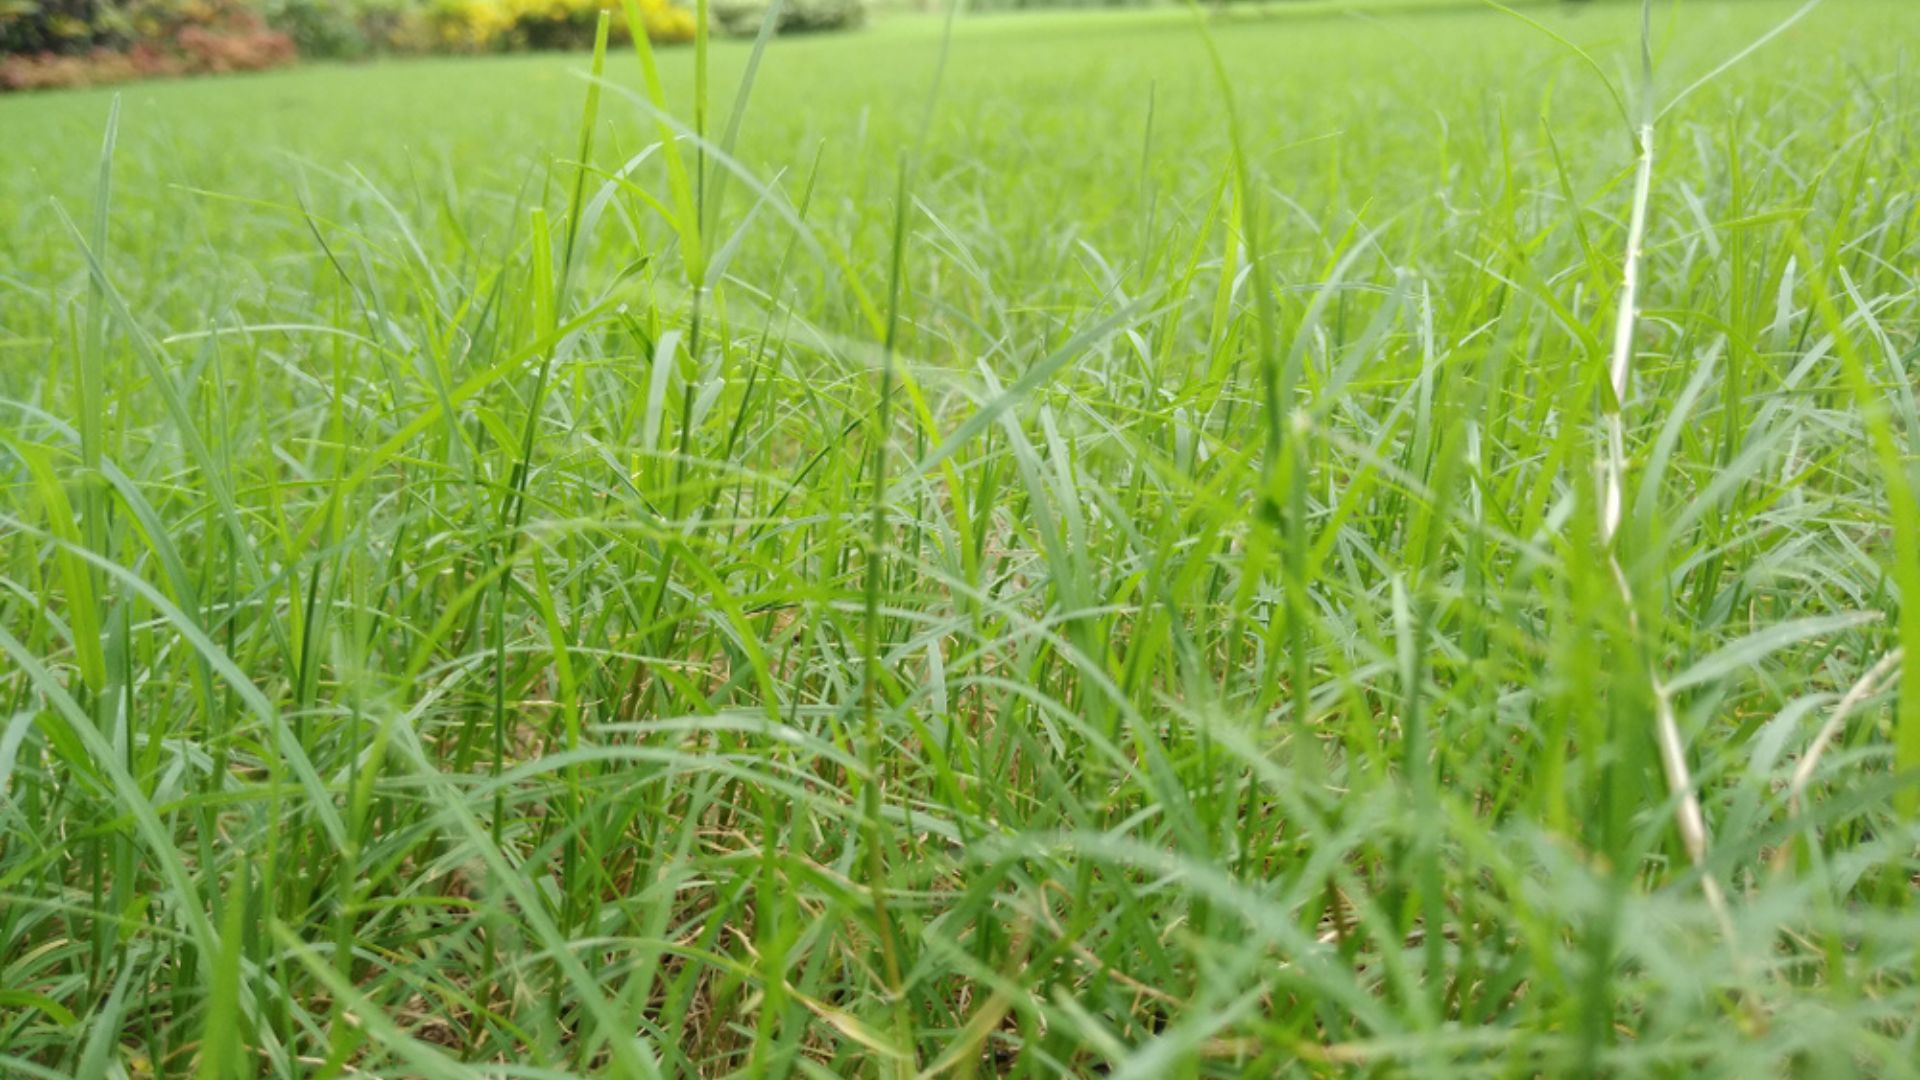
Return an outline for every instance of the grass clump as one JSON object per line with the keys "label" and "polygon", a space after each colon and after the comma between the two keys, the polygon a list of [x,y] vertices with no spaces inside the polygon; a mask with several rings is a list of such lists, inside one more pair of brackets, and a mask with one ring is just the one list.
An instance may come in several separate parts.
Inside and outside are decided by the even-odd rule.
{"label": "grass clump", "polygon": [[1914,785],[1920,706],[1902,659],[1920,645],[1912,371],[1919,344],[1908,4],[1696,1],[1676,10],[1616,5],[1215,23],[1172,12],[885,23],[859,38],[699,44],[685,52],[436,61],[0,102],[0,413],[0,1071],[10,1076],[1121,1075],[1912,1072],[1917,1047]]}

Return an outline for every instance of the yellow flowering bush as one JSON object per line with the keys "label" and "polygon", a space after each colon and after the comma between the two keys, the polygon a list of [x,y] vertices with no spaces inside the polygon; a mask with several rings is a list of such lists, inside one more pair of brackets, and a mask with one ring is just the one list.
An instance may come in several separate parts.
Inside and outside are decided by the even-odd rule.
{"label": "yellow flowering bush", "polygon": [[503,46],[514,25],[511,15],[498,0],[434,0],[426,11],[424,20],[431,30],[430,39],[438,47],[455,51],[489,51]]}
{"label": "yellow flowering bush", "polygon": [[[584,47],[592,42],[599,13],[606,6],[613,11],[616,37],[626,33],[624,9],[615,2],[604,0],[433,0],[425,16],[432,32],[428,35],[436,47],[456,51],[493,51],[517,49],[563,49]],[[648,38],[655,42],[685,42],[695,37],[696,23],[694,13],[667,0],[637,0]]]}
{"label": "yellow flowering bush", "polygon": [[[663,43],[676,43],[692,41],[696,35],[697,25],[695,12],[666,0],[639,0],[637,6],[642,15],[647,35],[651,41]],[[624,16],[616,12],[616,27],[624,28]]]}

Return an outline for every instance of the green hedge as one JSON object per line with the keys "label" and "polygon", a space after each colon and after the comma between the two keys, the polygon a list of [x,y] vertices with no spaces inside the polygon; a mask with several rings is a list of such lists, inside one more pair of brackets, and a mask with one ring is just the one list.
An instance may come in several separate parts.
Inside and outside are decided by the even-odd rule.
{"label": "green hedge", "polygon": [[37,53],[74,54],[105,45],[130,43],[134,36],[126,8],[98,0],[0,0],[0,54]]}
{"label": "green hedge", "polygon": [[[852,28],[864,24],[867,12],[865,0],[784,0],[777,15],[776,28],[779,33],[805,33]],[[729,34],[744,36],[758,33],[772,0],[710,0],[710,15],[716,29]]]}

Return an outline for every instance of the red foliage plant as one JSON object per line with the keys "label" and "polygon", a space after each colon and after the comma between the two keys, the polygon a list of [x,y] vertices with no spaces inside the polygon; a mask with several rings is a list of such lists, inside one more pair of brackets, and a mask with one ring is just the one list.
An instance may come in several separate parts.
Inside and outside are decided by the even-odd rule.
{"label": "red foliage plant", "polygon": [[294,62],[297,50],[289,35],[261,27],[243,32],[218,32],[196,27],[187,27],[175,38],[181,54],[185,57],[189,71],[212,73],[262,70]]}
{"label": "red foliage plant", "polygon": [[290,36],[269,28],[257,13],[237,3],[217,1],[195,6],[190,15],[158,18],[147,22],[149,35],[123,48],[97,46],[88,51],[71,53],[41,52],[0,55],[0,92],[111,84],[147,78],[263,70],[294,62],[298,53]]}

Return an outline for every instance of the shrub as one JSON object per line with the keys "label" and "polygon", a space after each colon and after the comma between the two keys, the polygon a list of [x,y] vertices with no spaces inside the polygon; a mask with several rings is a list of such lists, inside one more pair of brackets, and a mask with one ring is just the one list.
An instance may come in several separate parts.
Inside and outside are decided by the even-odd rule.
{"label": "shrub", "polygon": [[0,89],[14,91],[97,85],[181,73],[182,65],[174,57],[147,46],[136,46],[126,52],[103,48],[84,54],[46,52],[17,54],[0,57]]}
{"label": "shrub", "polygon": [[495,0],[433,0],[425,12],[425,21],[430,30],[428,38],[434,46],[454,51],[488,51],[504,46],[513,29],[513,19],[503,4]]}
{"label": "shrub", "polygon": [[0,0],[0,54],[31,53],[71,54],[87,52],[96,47],[127,40],[127,22],[120,7],[101,0]]}
{"label": "shrub", "polygon": [[595,0],[501,0],[514,25],[518,46],[536,49],[580,48],[591,45],[601,5]]}
{"label": "shrub", "polygon": [[267,0],[264,11],[270,26],[290,36],[302,55],[328,58],[364,56],[375,47],[363,22],[361,6],[350,0]]}
{"label": "shrub", "polygon": [[255,35],[267,29],[260,10],[245,0],[132,0],[120,4],[106,0],[0,0],[0,54],[86,54],[90,61],[100,49],[123,50],[142,42],[170,49],[185,30],[196,29],[214,34]]}
{"label": "shrub", "polygon": [[[592,43],[599,14],[603,7],[601,0],[434,0],[425,17],[432,31],[427,35],[437,47],[461,51],[490,51],[521,48],[544,49],[584,48]],[[690,41],[696,34],[695,14],[666,0],[639,0],[638,5],[650,40],[661,43]],[[625,40],[626,30],[624,10],[614,7],[614,37]]]}
{"label": "shrub", "polygon": [[[251,70],[286,62],[298,54],[321,57],[356,57],[378,52],[487,52],[520,49],[569,49],[590,46],[602,7],[613,8],[615,38],[627,40],[626,18],[617,0],[121,0],[0,0],[0,56],[9,57],[0,73],[0,90],[113,82],[150,75]],[[647,35],[655,42],[685,42],[696,36],[696,15],[671,0],[637,0]],[[805,9],[857,6],[857,0],[799,0]]]}
{"label": "shrub", "polygon": [[188,73],[219,73],[263,70],[293,62],[298,56],[293,40],[285,34],[270,30],[262,24],[250,30],[218,32],[199,27],[188,26],[177,35],[176,42]]}
{"label": "shrub", "polygon": [[431,47],[424,32],[422,14],[425,7],[421,0],[347,0],[353,7],[355,21],[370,51],[424,51]]}
{"label": "shrub", "polygon": [[267,29],[260,11],[243,0],[133,0],[121,8],[133,41],[168,44],[176,41],[183,32],[193,28],[213,33],[250,34]]}
{"label": "shrub", "polygon": [[0,29],[8,51],[0,60],[0,90],[18,90],[112,83],[147,77],[264,69],[293,61],[297,50],[291,37],[269,28],[258,12],[236,0],[140,0],[122,7],[99,4],[89,7],[74,0],[0,0],[9,19]]}
{"label": "shrub", "polygon": [[[784,34],[814,32],[853,28],[865,23],[866,0],[785,0],[777,17],[776,32]],[[771,0],[712,0],[710,11],[716,26],[725,33],[744,36],[757,34]]]}
{"label": "shrub", "polygon": [[[651,41],[662,43],[682,43],[692,41],[697,33],[697,20],[693,11],[664,0],[638,0],[637,7],[642,16],[646,34]],[[627,32],[624,14],[616,10],[615,31],[623,34]]]}
{"label": "shrub", "polygon": [[[1081,9],[1138,7],[1150,5],[1154,0],[970,0],[966,11],[973,13],[996,11],[1077,8]],[[1217,4],[1246,2],[1266,3],[1272,0],[1200,0],[1202,6],[1212,6]]]}

